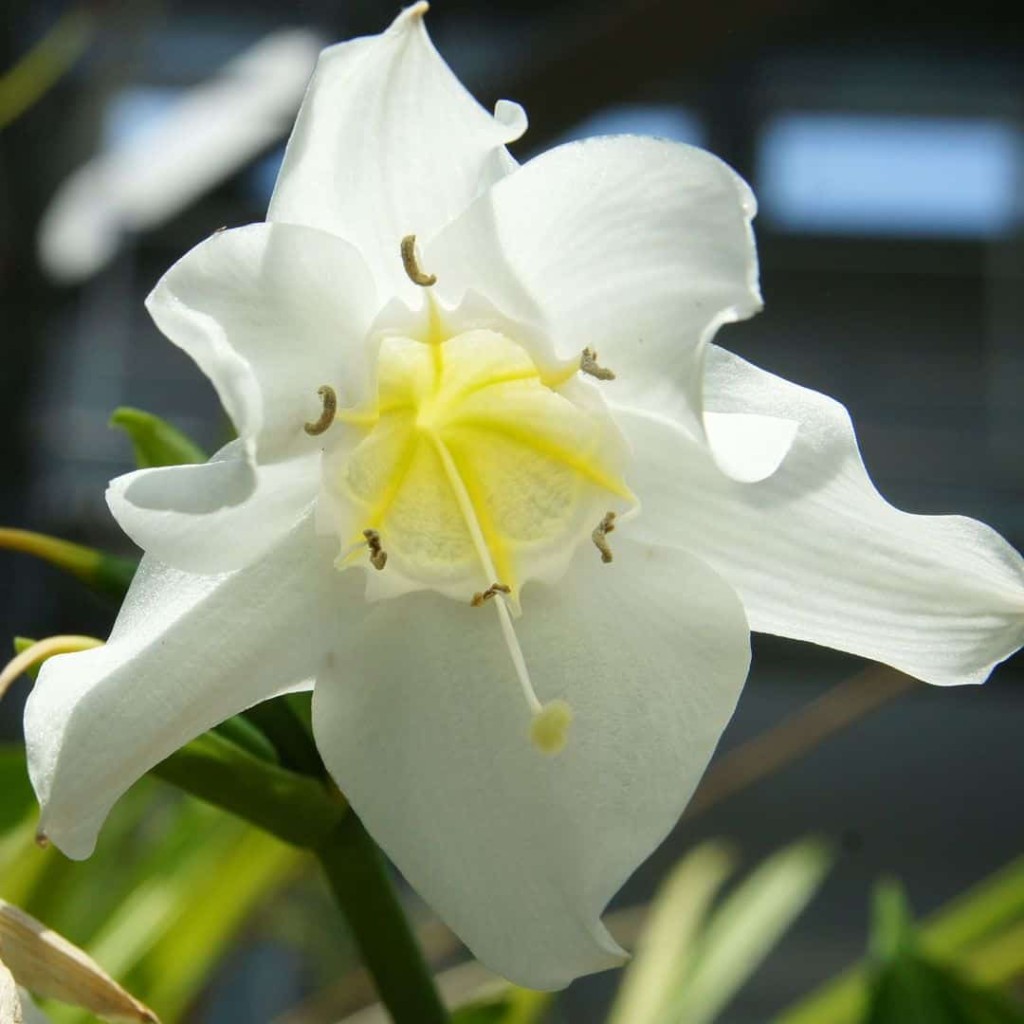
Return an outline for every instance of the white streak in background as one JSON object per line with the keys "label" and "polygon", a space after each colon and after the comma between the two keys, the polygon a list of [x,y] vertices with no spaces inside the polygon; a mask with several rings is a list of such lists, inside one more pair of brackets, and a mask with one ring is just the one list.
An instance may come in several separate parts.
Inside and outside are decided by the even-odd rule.
{"label": "white streak in background", "polygon": [[224,66],[214,78],[185,93],[162,118],[142,130],[122,146],[105,150],[74,172],[61,186],[41,220],[38,242],[41,265],[55,279],[73,284],[96,273],[114,256],[125,234],[157,226],[175,215],[289,131],[323,42],[317,35],[301,29],[273,33]]}

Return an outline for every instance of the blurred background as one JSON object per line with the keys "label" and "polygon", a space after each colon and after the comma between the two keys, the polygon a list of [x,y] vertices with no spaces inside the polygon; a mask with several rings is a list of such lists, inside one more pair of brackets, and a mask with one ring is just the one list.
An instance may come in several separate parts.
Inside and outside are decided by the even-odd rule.
{"label": "blurred background", "polygon": [[[1024,548],[1024,20],[1019,5],[922,3],[911,0],[716,0],[715,4],[657,0],[508,0],[503,5],[437,0],[427,22],[438,49],[485,107],[504,97],[524,103],[532,126],[513,151],[519,160],[571,138],[618,132],[653,134],[709,148],[751,181],[761,205],[757,229],[766,309],[756,320],[724,329],[719,342],[783,376],[834,395],[851,409],[871,475],[891,502],[913,512],[959,512],[983,519]],[[0,397],[4,418],[0,521],[131,554],[103,503],[108,479],[134,466],[128,439],[106,425],[111,410],[126,403],[164,415],[212,451],[229,428],[206,380],[150,323],[142,301],[163,270],[212,230],[262,220],[291,121],[317,50],[328,42],[383,30],[398,8],[379,0],[83,3],[5,0],[0,27]],[[883,873],[903,878],[914,909],[926,914],[1021,853],[1024,837],[1024,698],[1019,657],[980,689],[912,688],[782,768],[688,819],[620,894],[616,906],[646,901],[669,866],[701,838],[727,836],[751,865],[789,841],[814,833],[832,840],[840,855],[819,896],[719,1018],[728,1024],[763,1022],[864,953],[872,882]],[[318,886],[312,864],[296,861],[275,877],[274,896],[232,922],[210,981],[197,981],[179,1019],[215,1024],[274,1019],[317,1024],[338,1019],[360,999],[338,983],[348,954],[342,927]],[[726,753],[776,725],[861,667],[854,659],[776,639],[757,638],[753,676],[721,749]],[[25,557],[0,551],[0,637],[107,632],[114,612],[62,575]],[[578,982],[561,997],[552,1017],[574,1024],[601,1020],[618,980],[614,972]],[[237,119],[205,124],[195,97],[232,89],[233,81],[249,99]],[[24,681],[0,712],[4,739],[16,738]],[[422,907],[414,906],[448,960],[452,949]]]}

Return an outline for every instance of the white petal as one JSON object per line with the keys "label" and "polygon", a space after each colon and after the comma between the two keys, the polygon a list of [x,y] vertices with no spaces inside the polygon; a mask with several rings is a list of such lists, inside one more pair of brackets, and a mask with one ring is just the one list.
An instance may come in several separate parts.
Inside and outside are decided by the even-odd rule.
{"label": "white petal", "polygon": [[518,633],[540,700],[567,699],[575,714],[565,750],[552,758],[538,752],[529,741],[530,719],[492,608],[474,608],[424,593],[377,604],[317,682],[314,694],[314,730],[326,763],[370,831],[412,884],[487,966],[517,983],[536,988],[560,988],[579,975],[615,965],[622,955],[599,921],[608,899],[677,822],[732,712],[749,666],[748,632],[741,606],[733,591],[704,565],[683,553],[622,542],[612,565],[602,565],[595,550],[579,557],[559,586],[529,585]]}
{"label": "white petal", "polygon": [[733,479],[748,483],[758,482],[772,475],[778,468],[793,444],[798,428],[796,421],[775,417],[741,413],[721,413],[704,410],[705,433],[712,454],[721,470]]}
{"label": "white petal", "polygon": [[252,467],[241,443],[236,441],[225,447],[206,464],[142,469],[113,479],[105,495],[112,514],[133,541],[155,559],[177,569],[197,573],[218,573],[242,568],[251,563],[300,520],[314,500],[319,484],[320,452],[315,452],[283,461]]}
{"label": "white petal", "polygon": [[431,43],[423,23],[424,3],[406,9],[384,34],[340,44],[323,51],[296,123],[268,214],[268,220],[305,224],[335,233],[355,243],[368,262],[384,294],[417,293],[403,272],[399,251],[400,240],[410,233],[428,237],[462,211],[475,197],[514,166],[503,146],[525,131],[525,115],[513,104],[502,105],[494,117],[485,111],[455,78]]}
{"label": "white petal", "polygon": [[703,349],[720,325],[750,316],[761,307],[751,223],[756,207],[748,187],[730,168],[707,152],[691,147],[640,137],[596,138],[563,146],[536,158],[493,188],[425,249],[424,265],[439,278],[437,287],[452,304],[465,289],[476,289],[511,316],[545,323],[561,356],[570,357],[588,346],[597,350],[601,362],[618,376],[604,386],[611,397],[647,405],[654,396],[699,434]]}
{"label": "white petal", "polygon": [[313,674],[325,647],[325,634],[340,613],[342,577],[332,566],[333,546],[316,537],[308,517],[252,568],[221,576],[191,576],[144,559],[106,646],[82,653],[55,657],[45,664],[26,707],[25,729],[30,775],[42,807],[41,827],[59,848],[74,859],[88,856],[110,807],[135,780],[181,745],[227,717]]}
{"label": "white petal", "polygon": [[750,386],[734,395],[738,403],[745,396],[752,412],[800,422],[794,445],[777,473],[761,483],[743,484],[724,478],[704,450],[671,421],[644,411],[616,409],[616,419],[635,447],[634,485],[644,512],[629,527],[647,540],[690,550],[714,566],[740,593],[753,629],[826,645],[886,663],[926,681],[939,684],[982,682],[994,666],[1024,644],[1024,561],[997,533],[979,522],[962,517],[910,515],[893,508],[877,493],[863,465],[848,414],[840,403],[762,371],[719,349],[711,357]]}
{"label": "white petal", "polygon": [[373,285],[358,254],[350,245],[322,231],[286,225],[259,224],[217,233],[191,250],[164,275],[147,300],[147,307],[160,329],[194,359],[213,383],[224,406],[251,454],[259,449],[261,462],[319,448],[319,444],[303,432],[304,423],[318,419],[322,406],[316,390],[325,383],[334,387],[343,401],[358,401],[369,387],[365,337],[377,306]]}

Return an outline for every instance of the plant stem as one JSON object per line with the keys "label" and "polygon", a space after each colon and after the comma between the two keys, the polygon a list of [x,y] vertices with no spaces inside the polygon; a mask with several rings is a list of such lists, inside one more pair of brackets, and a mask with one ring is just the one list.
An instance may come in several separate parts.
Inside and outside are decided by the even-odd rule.
{"label": "plant stem", "polygon": [[347,804],[337,790],[307,776],[297,774],[257,756],[216,732],[208,732],[182,747],[152,770],[153,774],[187,792],[234,814],[287,842],[312,849],[332,838],[336,822],[349,816]]}
{"label": "plant stem", "polygon": [[373,977],[380,997],[396,1024],[445,1024],[448,1017],[389,877],[383,857],[355,814],[350,810],[315,849],[335,898],[347,920],[362,956],[363,963]]}

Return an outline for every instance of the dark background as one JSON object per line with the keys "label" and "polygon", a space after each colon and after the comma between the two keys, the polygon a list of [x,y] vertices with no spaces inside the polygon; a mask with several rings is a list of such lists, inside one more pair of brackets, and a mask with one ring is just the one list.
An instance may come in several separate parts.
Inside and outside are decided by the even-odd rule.
{"label": "dark background", "polygon": [[[853,412],[867,465],[883,493],[902,509],[973,514],[1024,547],[1024,346],[1024,131],[1024,20],[1003,5],[765,0],[475,3],[438,0],[427,21],[438,48],[485,106],[504,96],[524,103],[532,125],[515,150],[520,160],[575,133],[613,129],[668,134],[709,147],[748,179],[763,202],[757,225],[766,311],[753,321],[723,329],[718,341],[782,375],[839,397]],[[129,553],[102,500],[107,480],[132,466],[129,445],[105,423],[115,405],[132,404],[160,413],[215,448],[227,427],[211,389],[183,355],[162,340],[141,307],[144,295],[171,262],[217,227],[262,219],[273,174],[273,150],[234,174],[162,226],[125,238],[113,262],[84,281],[62,285],[48,278],[36,256],[39,218],[62,180],[103,146],[127,100],[174,96],[277,27],[303,25],[330,41],[383,29],[397,9],[378,2],[149,2],[85,5],[92,29],[87,50],[40,100],[0,132],[0,406],[2,410],[0,524],[33,528]],[[862,954],[870,883],[883,872],[904,877],[916,910],[927,912],[1019,853],[1024,838],[1020,659],[1001,668],[986,687],[942,690],[921,686],[780,773],[680,829],[627,886],[618,902],[641,900],[690,841],[713,834],[734,837],[751,862],[809,831],[831,836],[845,851],[824,892],[722,1020],[755,1024]],[[859,667],[855,659],[768,638],[757,642],[754,672],[723,750],[755,734]],[[21,556],[0,552],[0,634],[107,633],[113,612],[60,575]],[[68,9],[63,3],[5,1],[0,29],[0,67],[12,66]],[[606,975],[574,984],[561,1002],[567,1021],[592,1022],[617,979]],[[243,1021],[229,999],[213,999],[203,1020]],[[15,736],[18,690],[0,713],[0,728]]]}

